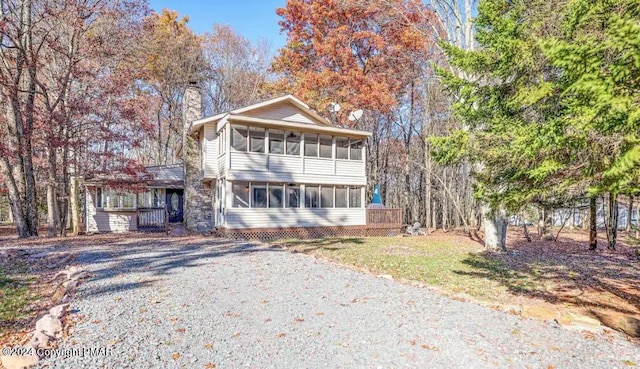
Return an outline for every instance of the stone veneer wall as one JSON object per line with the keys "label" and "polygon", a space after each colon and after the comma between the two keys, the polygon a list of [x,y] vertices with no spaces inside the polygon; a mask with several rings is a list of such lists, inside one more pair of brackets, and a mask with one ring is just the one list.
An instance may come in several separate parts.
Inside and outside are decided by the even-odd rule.
{"label": "stone veneer wall", "polygon": [[202,175],[198,139],[198,134],[191,135],[187,134],[193,121],[202,118],[202,99],[201,92],[198,86],[191,85],[186,88],[183,98],[183,121],[184,125],[183,142],[184,188],[184,219],[186,228],[190,230],[201,231],[208,231],[213,229],[213,221],[212,192],[215,188],[209,184],[201,181]]}

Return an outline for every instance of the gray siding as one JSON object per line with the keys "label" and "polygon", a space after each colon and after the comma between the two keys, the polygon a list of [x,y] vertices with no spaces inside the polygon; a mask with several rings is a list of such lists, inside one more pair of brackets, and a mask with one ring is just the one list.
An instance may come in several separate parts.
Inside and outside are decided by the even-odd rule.
{"label": "gray siding", "polygon": [[94,233],[99,232],[126,232],[134,230],[137,230],[136,219],[136,211],[105,211],[95,208],[95,187],[89,187],[86,192],[86,232],[90,232]]}

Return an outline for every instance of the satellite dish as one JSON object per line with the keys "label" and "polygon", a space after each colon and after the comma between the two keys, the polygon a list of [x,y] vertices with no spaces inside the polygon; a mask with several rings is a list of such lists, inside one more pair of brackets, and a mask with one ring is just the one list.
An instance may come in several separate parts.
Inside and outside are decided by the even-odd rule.
{"label": "satellite dish", "polygon": [[333,113],[337,113],[341,108],[341,106],[337,103],[335,103],[333,102],[329,104],[329,111]]}
{"label": "satellite dish", "polygon": [[362,117],[363,113],[364,112],[360,109],[359,109],[350,113],[348,117],[349,121],[356,121]]}

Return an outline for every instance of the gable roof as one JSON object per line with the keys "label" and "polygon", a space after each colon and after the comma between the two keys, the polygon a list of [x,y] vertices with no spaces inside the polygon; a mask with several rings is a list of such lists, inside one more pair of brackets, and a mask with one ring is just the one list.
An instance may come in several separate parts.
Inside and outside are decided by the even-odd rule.
{"label": "gable roof", "polygon": [[[250,112],[263,111],[271,107],[275,107],[279,105],[288,104],[294,107],[313,124],[320,126],[333,127],[331,122],[312,109],[306,104],[294,96],[289,94],[237,109],[231,111],[200,119],[192,122],[189,132],[191,134],[207,123],[215,123],[231,115],[238,116],[238,115],[251,116]],[[255,116],[253,117],[260,118],[259,116]]]}

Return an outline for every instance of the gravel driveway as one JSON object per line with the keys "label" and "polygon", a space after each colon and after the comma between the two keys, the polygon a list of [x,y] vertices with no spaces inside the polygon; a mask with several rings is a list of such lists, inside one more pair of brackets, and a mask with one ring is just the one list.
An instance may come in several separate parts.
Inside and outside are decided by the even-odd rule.
{"label": "gravel driveway", "polygon": [[83,251],[79,261],[93,273],[93,277],[83,284],[71,303],[72,318],[78,321],[60,348],[106,348],[109,355],[53,357],[41,362],[43,367],[66,368],[240,368],[317,368],[392,368],[396,367],[457,368],[511,367],[516,368],[628,368],[632,364],[640,365],[640,347],[616,334],[587,338],[581,333],[562,329],[551,323],[525,319],[470,303],[451,300],[432,291],[361,273],[303,255],[257,245],[225,242],[202,238],[189,240],[175,239],[126,240],[107,247],[97,246]]}

